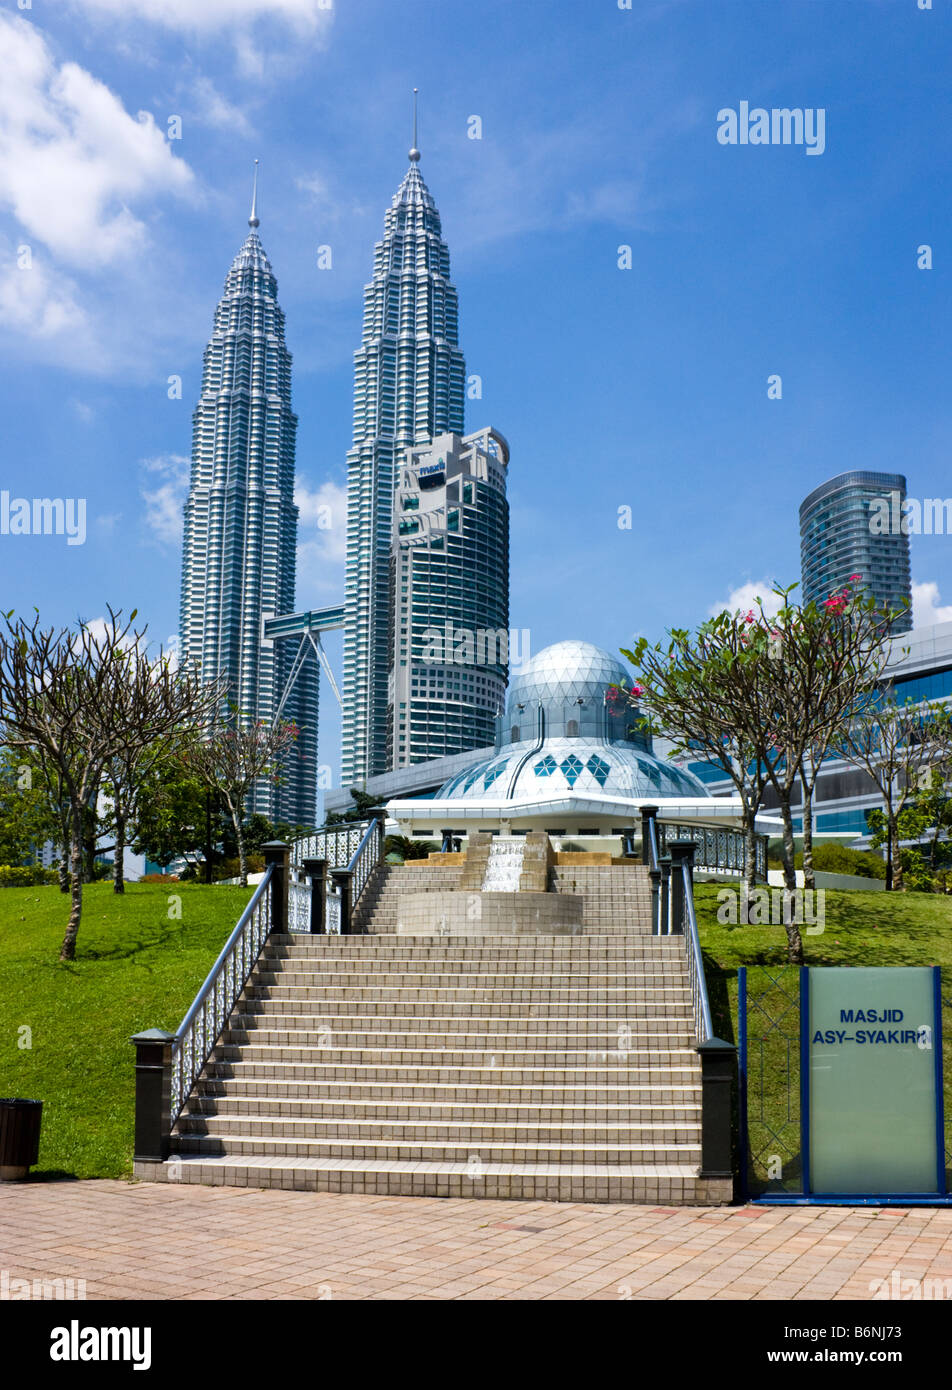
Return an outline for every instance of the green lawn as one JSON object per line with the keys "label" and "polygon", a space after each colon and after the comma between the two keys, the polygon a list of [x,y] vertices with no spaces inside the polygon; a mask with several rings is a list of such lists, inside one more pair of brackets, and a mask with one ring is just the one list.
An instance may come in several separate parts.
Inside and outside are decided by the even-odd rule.
{"label": "green lawn", "polygon": [[131,1172],[134,1099],[134,1050],[128,1039],[147,1027],[176,1028],[249,899],[251,890],[228,886],[129,884],[124,895],[115,895],[111,883],[96,883],[84,888],[84,908],[75,962],[61,964],[57,959],[70,902],[55,886],[0,890],[0,1096],[35,1098],[44,1102],[39,1164],[33,1172],[81,1177],[117,1177]]}
{"label": "green lawn", "polygon": [[[718,886],[698,883],[694,894],[715,1032],[729,1040],[738,1041],[738,965],[748,966],[748,995],[755,1002],[749,1012],[748,1036],[749,1044],[750,1147],[753,1155],[779,1154],[783,1161],[783,1186],[796,1191],[799,1179],[799,1052],[794,1039],[799,1023],[797,968],[786,965],[786,933],[783,926],[745,926],[732,928],[717,921]],[[803,936],[806,965],[822,966],[874,966],[937,965],[943,968],[943,1052],[948,1150],[952,1139],[952,897],[920,893],[844,892],[827,890],[823,933]],[[767,1187],[766,1164],[759,1161],[753,1163],[754,1190]]]}

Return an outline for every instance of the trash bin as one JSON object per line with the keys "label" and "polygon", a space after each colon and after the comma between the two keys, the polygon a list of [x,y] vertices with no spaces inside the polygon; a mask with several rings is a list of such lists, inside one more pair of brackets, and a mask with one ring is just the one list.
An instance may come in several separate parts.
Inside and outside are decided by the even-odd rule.
{"label": "trash bin", "polygon": [[30,1166],[38,1162],[42,1106],[42,1101],[25,1099],[0,1099],[0,1181],[20,1180],[26,1177]]}

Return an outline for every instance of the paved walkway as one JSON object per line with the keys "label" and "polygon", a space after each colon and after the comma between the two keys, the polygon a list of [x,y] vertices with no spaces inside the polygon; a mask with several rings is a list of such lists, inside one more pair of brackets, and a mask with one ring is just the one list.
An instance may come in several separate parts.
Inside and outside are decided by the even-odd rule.
{"label": "paved walkway", "polygon": [[25,1280],[84,1279],[87,1298],[406,1299],[870,1299],[883,1278],[911,1298],[913,1286],[896,1281],[937,1280],[925,1297],[952,1296],[952,1209],[682,1208],[390,1197],[96,1181],[0,1185],[0,1298],[13,1296]]}

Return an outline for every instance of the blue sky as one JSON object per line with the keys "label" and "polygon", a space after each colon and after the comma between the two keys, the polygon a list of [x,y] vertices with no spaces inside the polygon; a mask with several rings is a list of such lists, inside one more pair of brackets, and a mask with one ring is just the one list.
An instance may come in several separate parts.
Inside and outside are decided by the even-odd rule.
{"label": "blue sky", "polygon": [[[160,641],[177,629],[181,500],[204,346],[227,269],[246,231],[253,158],[260,158],[260,234],[276,270],[293,361],[302,514],[298,598],[302,608],[342,596],[344,458],[351,434],[352,353],[359,340],[362,296],[388,203],[406,168],[412,86],[420,87],[421,168],[441,211],[460,303],[466,370],[483,378],[483,400],[468,402],[467,428],[495,424],[512,444],[512,626],[530,629],[532,649],[571,636],[612,648],[703,619],[713,607],[799,573],[797,505],[825,477],[855,466],[906,472],[911,497],[952,495],[949,473],[950,0],[762,0],[573,0],[164,0],[1,0],[0,29],[5,78],[0,97],[0,409],[4,488],[15,496],[86,497],[88,538],[0,536],[3,605],[64,622],[135,605]],[[827,147],[725,146],[716,141],[718,110],[739,105],[825,109]],[[952,617],[952,540],[942,535],[912,541],[920,620]],[[323,760],[336,767],[336,724],[326,686]],[[316,528],[318,502],[331,502],[334,528]],[[933,247],[934,269],[917,269],[919,245]],[[317,246],[332,246],[333,269],[317,269]],[[168,376],[182,377],[183,399],[168,400]],[[770,375],[782,376],[782,400],[767,399]],[[620,245],[631,246],[632,269],[617,268]],[[622,506],[634,509],[631,530],[617,526]],[[181,140],[166,138],[172,116],[181,117]],[[481,118],[482,139],[468,139],[472,115]],[[327,643],[339,669],[340,639]]]}

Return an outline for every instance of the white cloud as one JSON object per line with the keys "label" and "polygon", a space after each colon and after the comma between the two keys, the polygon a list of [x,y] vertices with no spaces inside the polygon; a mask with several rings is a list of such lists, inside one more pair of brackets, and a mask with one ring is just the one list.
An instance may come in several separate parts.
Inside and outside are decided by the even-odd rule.
{"label": "white cloud", "polygon": [[[87,316],[77,299],[78,291],[74,282],[38,257],[24,257],[22,266],[16,250],[9,250],[9,242],[0,247],[3,254],[0,263],[0,320],[8,333],[19,334],[34,340],[52,340],[66,336],[75,341],[76,335],[87,333]],[[90,346],[87,338],[86,352]]]}
{"label": "white cloud", "polygon": [[714,617],[726,610],[732,613],[738,610],[746,611],[758,608],[757,600],[762,599],[764,611],[769,617],[775,615],[781,607],[781,598],[773,592],[773,580],[762,580],[745,583],[731,590],[725,600],[714,604],[708,610],[708,616]]}
{"label": "white cloud", "polygon": [[218,90],[210,79],[203,76],[190,83],[189,96],[197,121],[214,129],[223,130],[246,136],[250,135],[251,127],[243,109],[228,101]]}
{"label": "white cloud", "polygon": [[40,31],[24,19],[0,13],[0,47],[4,52],[4,80],[0,88],[0,204],[10,208],[27,235],[44,243],[62,263],[85,267],[103,267],[144,247],[147,230],[128,205],[138,197],[185,193],[193,183],[192,171],[178,158],[148,112],[133,117],[105,85],[73,61],[58,66]]}
{"label": "white cloud", "polygon": [[913,621],[915,627],[925,626],[952,621],[952,605],[941,605],[938,584],[932,580],[920,583],[912,582],[912,593]]}
{"label": "white cloud", "polygon": [[344,579],[344,562],[346,554],[346,488],[332,481],[325,482],[317,490],[311,490],[302,478],[297,477],[295,487],[295,501],[300,511],[297,556],[297,605],[303,608],[320,599],[343,599]]}
{"label": "white cloud", "polygon": [[183,506],[189,485],[191,460],[185,456],[169,454],[142,461],[141,466],[146,473],[154,475],[159,481],[155,488],[142,487],[141,495],[146,507],[144,524],[152,540],[160,546],[175,546],[181,542],[183,527]]}
{"label": "white cloud", "polygon": [[333,8],[329,0],[73,0],[77,8],[109,18],[144,20],[171,29],[195,33],[246,28],[261,20],[277,20],[302,33],[311,33],[332,22]]}

